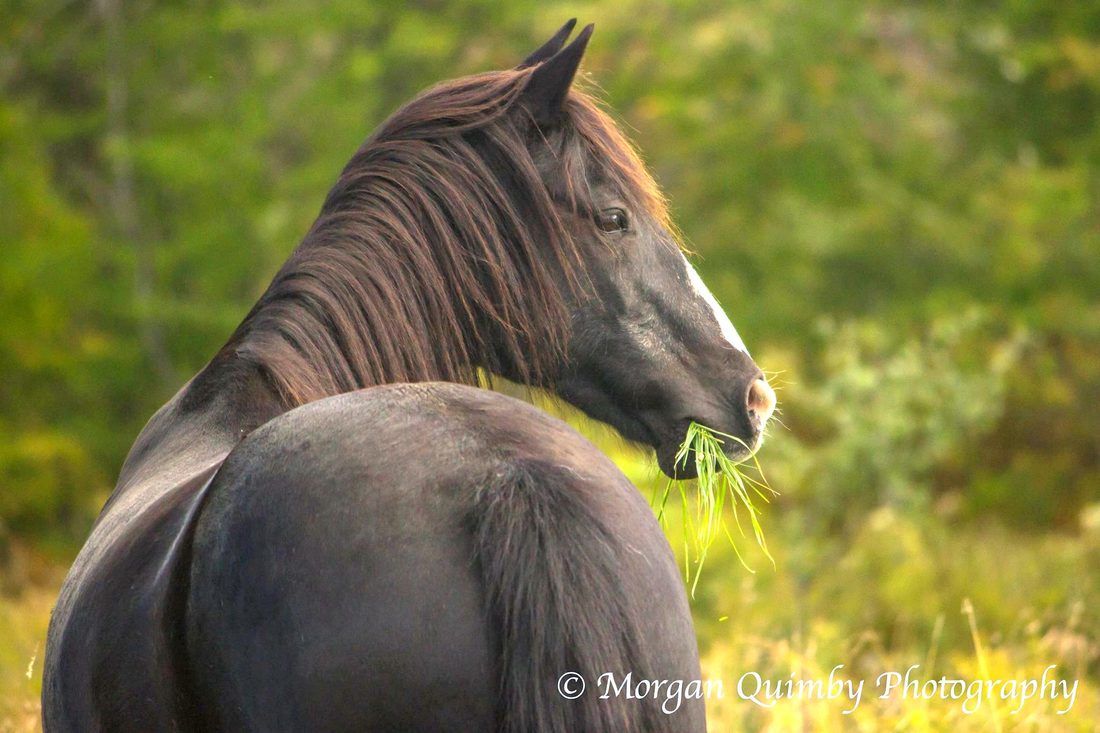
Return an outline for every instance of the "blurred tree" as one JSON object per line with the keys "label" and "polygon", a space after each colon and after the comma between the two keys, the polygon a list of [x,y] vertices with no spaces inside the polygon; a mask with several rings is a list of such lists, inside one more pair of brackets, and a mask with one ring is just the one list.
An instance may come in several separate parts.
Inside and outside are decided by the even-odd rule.
{"label": "blurred tree", "polygon": [[[1100,500],[1100,230],[1100,7],[1088,2],[797,2],[793,0],[561,2],[251,2],[139,3],[4,0],[0,55],[0,431],[9,438],[0,450],[1,514],[18,533],[39,536],[55,527],[78,540],[143,420],[218,348],[309,225],[331,180],[373,126],[418,90],[444,77],[511,65],[572,14],[598,23],[586,68],[647,155],[711,284],[767,367],[789,369],[807,396],[856,377],[853,365],[831,359],[817,321],[860,322],[894,334],[897,352],[860,366],[858,374],[893,390],[890,363],[918,365],[905,379],[935,385],[953,378],[923,369],[979,374],[984,354],[942,363],[911,352],[936,325],[977,304],[1002,336],[1026,326],[1032,341],[1004,380],[1003,405],[977,435],[946,425],[923,461],[921,492],[963,487],[965,508],[1034,526],[1067,525],[1086,502]],[[792,439],[812,446],[825,425],[843,426],[851,402],[808,399],[786,410]]]}

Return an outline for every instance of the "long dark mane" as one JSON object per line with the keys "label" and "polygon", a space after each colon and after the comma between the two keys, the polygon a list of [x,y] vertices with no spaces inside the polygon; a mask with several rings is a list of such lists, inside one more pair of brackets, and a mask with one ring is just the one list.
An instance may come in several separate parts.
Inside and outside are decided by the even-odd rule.
{"label": "long dark mane", "polygon": [[[585,213],[588,181],[604,180],[629,201],[666,221],[663,199],[631,146],[589,94],[571,91],[562,123],[550,132],[539,130],[523,111],[520,97],[535,67],[470,76],[431,88],[390,117],[357,151],[331,190],[313,227],[225,347],[256,367],[288,407],[359,388],[391,382],[439,380],[476,384],[479,367],[533,384],[545,383],[547,366],[566,346],[566,299],[583,294],[586,280],[585,259],[569,229],[563,212]],[[548,177],[531,151],[535,135],[546,138],[556,174]]]}

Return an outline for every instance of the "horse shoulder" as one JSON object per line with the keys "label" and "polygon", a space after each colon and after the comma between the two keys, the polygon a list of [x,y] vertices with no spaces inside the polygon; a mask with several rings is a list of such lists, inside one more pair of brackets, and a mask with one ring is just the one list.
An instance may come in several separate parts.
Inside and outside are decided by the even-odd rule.
{"label": "horse shoulder", "polygon": [[93,534],[70,571],[51,616],[43,683],[43,722],[45,730],[173,730],[189,727],[190,714],[182,665],[182,638],[176,622],[180,617],[181,571],[185,567],[191,528],[218,462],[214,462],[158,491],[151,501],[133,503],[134,493],[102,514]]}

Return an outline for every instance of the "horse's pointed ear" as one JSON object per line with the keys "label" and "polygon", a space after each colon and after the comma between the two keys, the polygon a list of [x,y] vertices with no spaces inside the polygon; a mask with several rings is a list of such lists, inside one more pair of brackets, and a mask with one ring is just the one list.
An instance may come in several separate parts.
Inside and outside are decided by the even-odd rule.
{"label": "horse's pointed ear", "polygon": [[550,58],[559,52],[575,26],[576,22],[576,17],[569,20],[542,46],[531,54],[520,64],[515,68],[518,70],[533,66]]}
{"label": "horse's pointed ear", "polygon": [[595,25],[589,24],[577,36],[570,45],[543,62],[533,71],[521,97],[522,104],[527,108],[536,123],[540,125],[550,125],[560,117],[565,100]]}

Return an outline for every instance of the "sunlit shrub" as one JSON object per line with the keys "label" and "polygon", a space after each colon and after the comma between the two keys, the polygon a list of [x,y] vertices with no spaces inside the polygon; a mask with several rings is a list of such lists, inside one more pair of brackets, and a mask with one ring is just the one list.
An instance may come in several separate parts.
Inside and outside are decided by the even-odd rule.
{"label": "sunlit shrub", "polygon": [[884,505],[906,513],[928,510],[934,473],[945,461],[970,449],[976,438],[992,426],[1003,410],[1005,375],[1015,362],[1023,339],[1020,334],[997,337],[977,310],[964,315],[934,322],[921,337],[898,336],[882,323],[858,322],[837,325],[827,322],[820,327],[825,344],[820,381],[792,385],[785,402],[794,439],[781,441],[782,456],[771,456],[769,461],[793,465],[793,485],[776,487],[793,495],[792,502],[811,515],[822,529],[858,525],[868,510]]}

